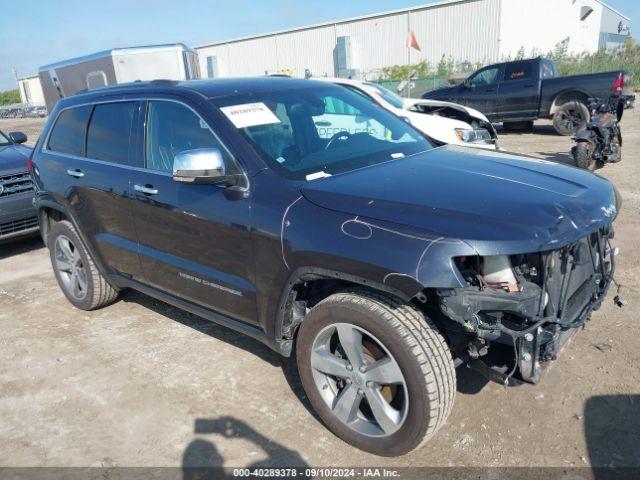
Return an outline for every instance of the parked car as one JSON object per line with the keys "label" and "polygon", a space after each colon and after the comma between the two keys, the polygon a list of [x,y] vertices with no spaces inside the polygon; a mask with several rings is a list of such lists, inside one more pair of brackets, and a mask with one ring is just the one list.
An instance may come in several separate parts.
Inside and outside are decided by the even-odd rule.
{"label": "parked car", "polygon": [[[508,383],[516,376],[523,381],[537,383],[564,346],[585,324],[604,299],[614,271],[613,222],[620,206],[617,193],[610,181],[580,169],[501,152],[448,145],[434,148],[422,134],[394,115],[350,90],[324,82],[267,77],[180,82],[154,82],[107,88],[61,100],[52,113],[34,150],[32,171],[37,187],[35,203],[57,281],[68,300],[79,309],[92,310],[116,301],[119,291],[129,287],[251,336],[287,357],[295,350],[299,372],[310,403],[332,432],[358,448],[388,456],[404,454],[428,439],[448,420],[456,390],[455,364],[467,364]],[[332,112],[357,117],[361,131],[326,134],[317,120]]]}
{"label": "parked car", "polygon": [[559,77],[557,67],[553,61],[543,58],[537,58],[490,65],[480,69],[460,84],[431,91],[424,94],[421,98],[443,100],[459,103],[476,109],[482,112],[493,122],[504,122],[505,128],[529,128],[537,118],[552,118],[555,130],[562,135],[572,135],[585,126],[590,117],[587,105],[588,98],[595,97],[606,99],[611,95],[631,94],[631,74],[621,71]]}
{"label": "parked car", "polygon": [[27,136],[21,132],[12,132],[7,136],[0,131],[0,243],[26,236],[37,234],[38,230],[38,223],[36,213],[32,203],[34,189],[27,167],[28,160],[32,149],[21,144],[27,141]]}
{"label": "parked car", "polygon": [[[370,82],[339,78],[317,78],[316,80],[324,81],[340,85],[366,97],[379,105],[404,119],[438,144],[454,144],[478,148],[497,149],[497,135],[493,126],[484,115],[476,110],[455,103],[429,100],[403,98],[378,84]],[[337,115],[330,118],[331,128],[336,132],[340,130],[351,131],[358,129],[358,123],[343,123],[353,117]]]}

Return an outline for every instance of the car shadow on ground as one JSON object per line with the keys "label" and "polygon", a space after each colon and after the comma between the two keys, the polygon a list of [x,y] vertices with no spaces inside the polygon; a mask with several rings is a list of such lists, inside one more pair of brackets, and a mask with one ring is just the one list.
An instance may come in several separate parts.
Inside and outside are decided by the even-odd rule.
{"label": "car shadow on ground", "polygon": [[160,315],[167,317],[199,332],[221,341],[235,346],[255,355],[262,360],[274,366],[281,368],[284,376],[293,393],[313,417],[321,421],[309,403],[304,391],[297,369],[294,345],[294,352],[290,358],[283,357],[260,342],[248,336],[182,310],[138,292],[130,290],[122,295],[121,300],[127,302],[133,302],[151,310]]}
{"label": "car shadow on ground", "polygon": [[497,125],[493,124],[499,136],[504,135],[515,135],[526,134],[535,135],[552,136],[561,137],[554,129],[553,125],[544,124],[542,125],[536,125],[534,124],[532,128],[520,130],[510,129],[506,129],[500,124]]}
{"label": "car shadow on ground", "polygon": [[[640,475],[640,395],[636,394],[629,395],[611,395],[595,396],[587,399],[585,403],[584,416],[584,428],[586,441],[590,462],[594,470],[594,478],[599,479],[612,478],[612,469],[618,469],[621,474],[618,478],[627,478],[625,474]],[[634,471],[624,471],[632,467]]]}
{"label": "car shadow on ground", "polygon": [[561,164],[571,166],[575,166],[575,163],[570,151],[565,153],[561,152],[536,152],[536,156],[542,159]]}
{"label": "car shadow on ground", "polygon": [[462,365],[456,369],[457,392],[462,394],[473,395],[477,394],[491,381],[477,371]]}
{"label": "car shadow on ground", "polygon": [[43,242],[39,234],[28,238],[4,243],[0,243],[0,260],[13,256],[22,254],[44,248]]}
{"label": "car shadow on ground", "polygon": [[216,339],[235,346],[253,354],[274,366],[281,366],[282,361],[282,357],[260,342],[248,336],[195,315],[136,291],[128,290],[121,297],[121,301],[136,303],[160,315],[167,317],[188,327],[210,336]]}
{"label": "car shadow on ground", "polygon": [[[258,341],[245,335],[172,306],[141,293],[131,290],[124,293],[121,298],[122,301],[136,303],[157,313],[180,323],[199,332],[242,349],[277,367],[280,367],[291,390],[301,403],[318,422],[323,423],[311,406],[305,393],[298,372],[294,346],[292,356],[288,358],[283,357]],[[469,368],[463,366],[456,369],[458,392],[471,395],[479,393],[490,381],[480,373]]]}
{"label": "car shadow on ground", "polygon": [[[256,457],[261,458],[245,468],[254,469],[277,467],[292,467],[305,468],[309,466],[298,452],[282,445],[265,436],[243,421],[229,416],[209,419],[201,418],[195,420],[194,433],[197,437],[185,449],[182,460],[182,467],[183,479],[205,479],[222,478],[226,473],[219,468],[224,466],[224,459],[215,443],[216,437],[221,437],[227,441],[231,439],[237,439],[250,443],[263,452],[256,452]],[[288,476],[285,471],[285,475],[278,475],[279,478],[295,477],[293,473]],[[226,471],[228,477],[234,476],[232,472]],[[262,458],[259,453],[263,453]],[[245,458],[249,458],[248,454]]]}

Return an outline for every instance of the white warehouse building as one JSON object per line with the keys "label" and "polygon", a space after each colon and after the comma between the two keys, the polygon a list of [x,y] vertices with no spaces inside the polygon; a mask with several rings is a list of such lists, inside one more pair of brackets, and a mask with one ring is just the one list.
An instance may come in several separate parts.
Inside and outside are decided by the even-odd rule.
{"label": "white warehouse building", "polygon": [[[415,64],[425,59],[434,67],[444,55],[457,62],[488,63],[515,56],[523,47],[526,55],[547,53],[566,37],[570,37],[569,48],[570,53],[594,52],[601,48],[611,49],[624,43],[629,31],[629,19],[599,0],[449,0],[398,10],[208,44],[196,47],[203,78],[261,75],[268,73],[289,73],[295,76],[304,76],[306,69],[315,76],[349,76],[375,78],[382,68],[395,65]],[[411,32],[416,38],[420,51],[406,47]]]}

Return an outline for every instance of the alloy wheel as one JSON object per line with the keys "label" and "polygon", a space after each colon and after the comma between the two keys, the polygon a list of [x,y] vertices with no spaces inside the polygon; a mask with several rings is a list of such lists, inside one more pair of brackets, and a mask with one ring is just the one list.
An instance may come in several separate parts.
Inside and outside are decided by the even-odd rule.
{"label": "alloy wheel", "polygon": [[56,268],[59,274],[62,283],[67,293],[77,300],[82,300],[86,297],[88,289],[88,284],[85,266],[78,249],[68,237],[61,235],[56,238],[54,248]]}
{"label": "alloy wheel", "polygon": [[319,332],[314,340],[311,355],[311,364],[314,381],[323,400],[337,418],[348,427],[363,435],[374,437],[386,437],[398,431],[406,420],[409,402],[406,380],[395,358],[377,338],[362,328],[348,323],[338,323],[327,326]]}

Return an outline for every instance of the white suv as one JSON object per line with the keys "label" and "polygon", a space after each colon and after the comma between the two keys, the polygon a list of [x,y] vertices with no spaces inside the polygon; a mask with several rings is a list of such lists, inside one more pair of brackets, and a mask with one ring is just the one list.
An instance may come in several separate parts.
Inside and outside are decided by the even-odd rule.
{"label": "white suv", "polygon": [[[494,128],[485,115],[478,111],[455,103],[431,100],[403,98],[378,84],[370,82],[339,78],[326,78],[314,78],[312,79],[332,83],[343,86],[370,99],[382,107],[403,118],[430,138],[441,144],[451,144],[488,149],[497,149],[497,135]],[[347,130],[358,130],[358,125],[342,125],[339,121],[352,118],[336,116],[331,119],[332,127]]]}

